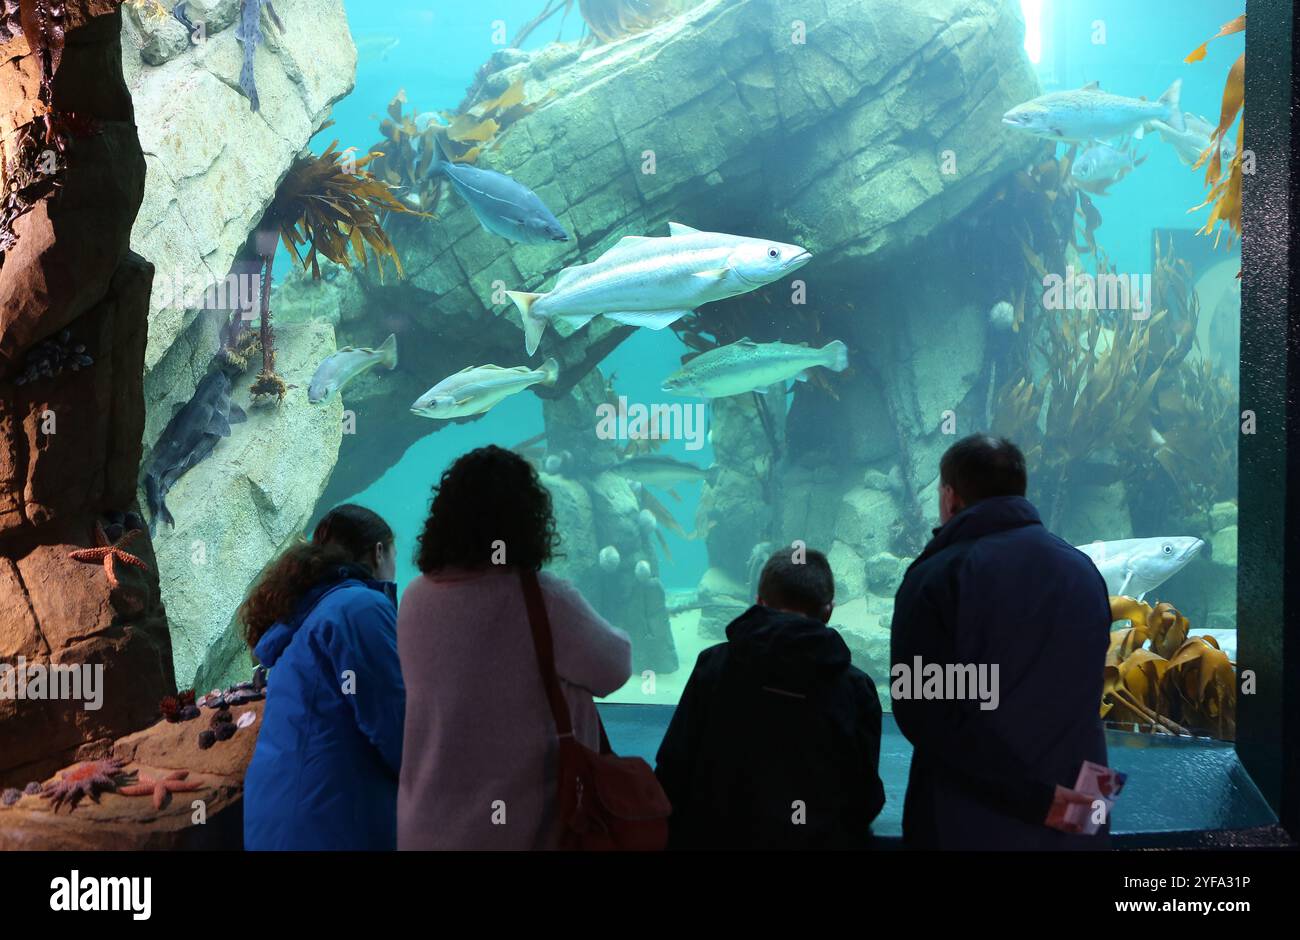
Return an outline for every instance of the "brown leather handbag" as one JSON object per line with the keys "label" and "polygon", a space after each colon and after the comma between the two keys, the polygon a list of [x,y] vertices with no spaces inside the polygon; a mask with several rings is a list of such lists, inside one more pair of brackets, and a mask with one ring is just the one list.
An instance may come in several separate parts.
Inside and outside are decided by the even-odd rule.
{"label": "brown leather handbag", "polygon": [[651,767],[641,758],[614,755],[598,715],[601,751],[597,753],[578,742],[573,732],[570,713],[555,670],[552,634],[537,575],[528,569],[520,573],[540,671],[558,734],[558,812],[562,825],[561,848],[572,850],[597,851],[657,851],[666,848],[671,806]]}

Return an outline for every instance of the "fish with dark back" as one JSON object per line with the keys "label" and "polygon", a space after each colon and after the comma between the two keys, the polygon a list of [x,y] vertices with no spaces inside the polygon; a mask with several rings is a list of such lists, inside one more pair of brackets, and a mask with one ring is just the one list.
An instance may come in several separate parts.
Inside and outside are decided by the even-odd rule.
{"label": "fish with dark back", "polygon": [[256,48],[263,42],[264,37],[261,26],[261,14],[264,7],[271,22],[283,33],[284,26],[270,0],[242,0],[239,23],[236,28],[236,37],[242,45],[243,59],[239,82],[244,94],[249,98],[252,112],[260,111],[260,101],[256,85],[254,65]]}
{"label": "fish with dark back", "polygon": [[231,382],[223,371],[216,369],[208,374],[199,384],[190,400],[178,406],[155,447],[145,467],[142,483],[150,516],[150,533],[155,533],[159,519],[174,527],[175,522],[165,502],[167,494],[181,476],[208,457],[220,439],[231,436],[231,425],[245,422],[246,416],[242,409],[231,401]]}

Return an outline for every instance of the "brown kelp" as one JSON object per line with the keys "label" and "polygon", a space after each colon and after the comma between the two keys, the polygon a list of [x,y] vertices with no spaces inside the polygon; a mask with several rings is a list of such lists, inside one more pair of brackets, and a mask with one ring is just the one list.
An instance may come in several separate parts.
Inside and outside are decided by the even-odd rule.
{"label": "brown kelp", "polygon": [[[412,212],[395,197],[387,184],[377,179],[365,168],[377,155],[372,153],[358,159],[351,150],[339,151],[337,139],[321,155],[301,155],[291,167],[250,240],[262,271],[260,344],[264,365],[252,388],[255,396],[282,399],[288,387],[275,372],[275,355],[270,302],[272,268],[278,239],[304,269],[310,269],[315,280],[320,278],[318,255],[350,269],[354,260],[365,266],[373,259],[382,282],[385,260],[391,261],[399,276],[402,272],[400,260],[379,219],[382,212]],[[235,361],[247,344],[242,334],[235,330],[223,352],[228,361]]]}
{"label": "brown kelp", "polygon": [[[1205,183],[1209,191],[1205,201],[1189,210],[1193,212],[1209,206],[1210,213],[1199,234],[1214,234],[1216,248],[1226,224],[1228,230],[1228,246],[1241,232],[1242,169],[1244,132],[1244,115],[1238,124],[1236,148],[1226,175],[1222,167],[1222,141],[1244,107],[1245,52],[1230,67],[1224,88],[1219,121],[1207,148],[1192,169],[1206,165]],[[1217,33],[1185,58],[1189,64],[1206,58],[1208,43],[1216,38],[1244,31],[1246,27],[1246,13],[1223,25]]]}
{"label": "brown kelp", "polygon": [[1189,636],[1190,625],[1187,619],[1167,602],[1152,606],[1127,596],[1110,597],[1112,621],[1129,621],[1130,627],[1112,632],[1105,665],[1101,715],[1109,723],[1138,725],[1161,733],[1209,735],[1224,740],[1235,740],[1236,686],[1235,667],[1211,636]]}

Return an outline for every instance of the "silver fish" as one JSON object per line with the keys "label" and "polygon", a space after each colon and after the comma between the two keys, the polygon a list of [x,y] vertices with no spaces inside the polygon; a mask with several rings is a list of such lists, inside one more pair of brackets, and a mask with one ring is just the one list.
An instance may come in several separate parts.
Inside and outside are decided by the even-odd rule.
{"label": "silver fish", "polygon": [[1201,539],[1192,537],[1170,537],[1166,538],[1141,538],[1091,543],[1075,547],[1091,559],[1105,580],[1110,594],[1132,596],[1140,600],[1183,568],[1196,556],[1205,543]]}
{"label": "silver fish", "polygon": [[600,314],[621,323],[662,330],[701,305],[750,292],[794,272],[811,260],[812,255],[800,246],[722,233],[702,232],[678,223],[669,223],[669,237],[626,236],[592,263],[567,268],[559,274],[552,290],[546,293],[506,292],[521,314],[528,355],[534,354],[549,320],[563,319],[581,327]]}
{"label": "silver fish", "polygon": [[[1185,114],[1185,130],[1180,132],[1161,121],[1152,121],[1147,128],[1157,131],[1164,142],[1172,146],[1178,158],[1184,165],[1193,166],[1199,161],[1202,154],[1210,147],[1212,134],[1217,130],[1217,125],[1198,115]],[[1226,134],[1220,145],[1221,163],[1226,164],[1232,160],[1235,155],[1235,142]]]}
{"label": "silver fish", "polygon": [[532,244],[568,241],[569,235],[557,218],[533,191],[506,175],[466,164],[457,164],[450,161],[444,152],[430,169],[429,176],[444,175],[469,206],[485,230],[514,242]]}
{"label": "silver fish", "polygon": [[369,34],[356,37],[355,44],[358,60],[362,62],[386,61],[389,55],[400,43],[400,39],[395,36],[379,34]]}
{"label": "silver fish", "polygon": [[740,341],[710,350],[692,359],[676,372],[665,379],[661,390],[675,394],[719,398],[756,391],[764,394],[769,386],[792,379],[806,381],[811,368],[824,367],[835,372],[842,372],[848,366],[847,349],[843,342],[836,340],[819,349],[776,342],[759,344],[745,337]]}
{"label": "silver fish", "polygon": [[711,481],[716,477],[717,467],[703,467],[662,454],[645,454],[626,459],[610,468],[611,472],[630,480],[666,489],[678,484],[700,481]]}
{"label": "silver fish", "polygon": [[436,419],[446,419],[480,414],[486,412],[506,398],[537,384],[554,385],[559,376],[559,366],[555,359],[547,358],[540,369],[533,370],[525,366],[506,368],[493,365],[471,366],[439,382],[413,403],[410,410],[415,414]]}
{"label": "silver fish", "polygon": [[1097,195],[1107,195],[1108,188],[1121,180],[1145,160],[1146,156],[1135,157],[1130,149],[1117,148],[1105,143],[1097,143],[1084,150],[1071,165],[1071,176],[1080,188]]}
{"label": "silver fish", "polygon": [[1001,119],[1005,125],[1049,140],[1079,142],[1087,142],[1131,134],[1138,139],[1142,138],[1145,125],[1158,119],[1178,130],[1186,129],[1179,105],[1181,82],[1179,78],[1155,102],[1116,95],[1101,91],[1096,80],[1078,89],[1048,93],[1012,108]]}
{"label": "silver fish", "polygon": [[379,365],[390,371],[395,369],[398,363],[395,333],[390,335],[378,349],[343,347],[324,359],[317,368],[309,385],[308,398],[310,403],[317,404],[328,400],[356,377]]}
{"label": "silver fish", "polygon": [[263,41],[263,35],[261,27],[261,11],[265,8],[271,21],[283,33],[284,27],[270,0],[242,0],[240,19],[236,29],[236,37],[241,44],[243,52],[243,61],[240,76],[240,87],[250,101],[251,110],[255,112],[260,111],[260,102],[255,80],[254,62],[256,49]]}

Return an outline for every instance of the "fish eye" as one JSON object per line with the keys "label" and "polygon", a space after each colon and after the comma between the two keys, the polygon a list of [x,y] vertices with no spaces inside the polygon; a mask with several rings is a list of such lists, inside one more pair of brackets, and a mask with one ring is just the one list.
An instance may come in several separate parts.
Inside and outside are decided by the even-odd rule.
{"label": "fish eye", "polygon": [[1172,554],[1173,548],[1169,545],[1164,545],[1163,550],[1164,554],[1169,555],[1167,554]]}
{"label": "fish eye", "polygon": [[774,247],[769,249],[768,254],[769,258],[775,259],[779,257],[779,251]]}

